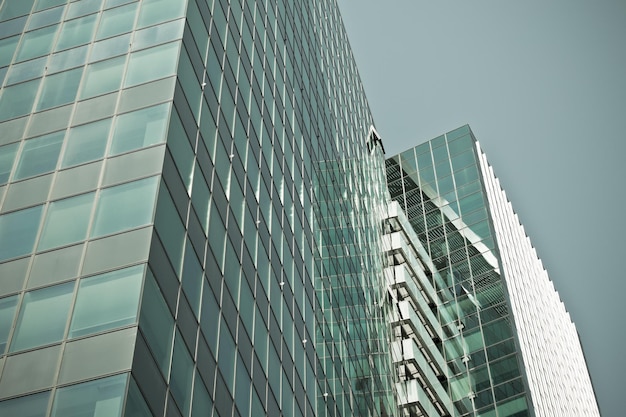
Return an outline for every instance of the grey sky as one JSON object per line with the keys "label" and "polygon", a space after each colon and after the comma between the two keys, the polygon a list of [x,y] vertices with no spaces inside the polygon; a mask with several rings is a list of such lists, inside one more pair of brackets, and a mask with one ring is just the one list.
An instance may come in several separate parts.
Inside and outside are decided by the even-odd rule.
{"label": "grey sky", "polygon": [[626,277],[621,263],[626,257],[626,161],[626,2],[622,0],[590,1],[482,1],[338,0],[374,117],[389,156],[467,123],[470,125],[513,204],[579,330],[603,417],[623,417],[623,379],[626,374],[626,331],[622,306],[626,290]]}

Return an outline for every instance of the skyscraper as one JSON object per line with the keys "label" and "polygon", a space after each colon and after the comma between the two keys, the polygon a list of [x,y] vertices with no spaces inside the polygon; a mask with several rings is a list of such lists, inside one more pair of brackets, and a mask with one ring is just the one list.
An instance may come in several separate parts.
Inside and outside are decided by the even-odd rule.
{"label": "skyscraper", "polygon": [[[484,211],[468,218],[462,198],[457,199],[468,228],[455,219],[448,194],[470,192],[439,175],[439,162],[457,165],[457,154],[433,152],[437,175],[422,184],[422,167],[414,190],[397,191],[396,171],[403,180],[404,161],[390,158],[385,172],[384,148],[373,122],[335,2],[176,0],[3,0],[0,9],[0,415],[41,416],[392,416],[421,411],[429,415],[477,415],[476,410],[499,410],[499,417],[532,408],[537,378],[523,370],[533,347],[515,339],[514,319],[525,310],[504,296],[507,290],[497,268],[505,251],[497,246],[498,232],[482,199]],[[420,341],[428,346],[430,362],[415,360],[410,368],[397,348],[417,342],[399,311],[409,311],[401,299],[415,281],[429,298],[415,294],[411,308],[422,309],[428,326]],[[408,245],[415,248],[412,279],[402,283],[390,270],[394,227],[402,224]],[[419,222],[411,191],[430,204]],[[428,392],[430,406],[415,407],[410,393]],[[503,363],[495,361],[487,335],[505,343],[496,346]],[[431,217],[461,230],[439,230]]]}
{"label": "skyscraper", "polygon": [[[396,289],[398,320],[412,312],[418,313],[427,327],[430,311],[408,299],[414,291],[406,291],[413,275],[416,286],[421,286],[437,317],[442,331],[432,332],[436,340],[442,340],[441,349],[447,367],[442,379],[449,388],[448,393],[458,413],[485,416],[536,416],[599,415],[598,409],[577,332],[498,181],[468,126],[464,126],[386,160],[391,197],[401,207],[388,216],[394,225],[389,235],[395,244],[388,247],[388,255],[394,259],[387,279]],[[420,338],[408,337],[404,331],[401,338],[404,346],[420,345]],[[400,229],[407,236],[416,234],[400,246]],[[413,253],[417,262],[404,255],[396,254]],[[409,386],[414,378],[405,377]]]}

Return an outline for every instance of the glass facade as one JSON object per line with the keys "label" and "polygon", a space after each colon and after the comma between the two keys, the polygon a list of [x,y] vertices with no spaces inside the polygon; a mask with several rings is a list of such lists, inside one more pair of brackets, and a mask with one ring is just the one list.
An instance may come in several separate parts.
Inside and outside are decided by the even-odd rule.
{"label": "glass facade", "polygon": [[[396,372],[393,338],[403,337],[384,270],[390,263],[384,226],[389,223],[389,197],[400,198],[397,188],[403,161],[388,159],[386,179],[384,154],[334,0],[302,3],[280,0],[2,0],[0,12],[0,415],[141,417],[254,416],[400,416],[408,409],[398,408],[398,385],[406,375]],[[492,253],[497,251],[474,152],[467,152],[465,134],[457,140],[443,139],[402,159],[428,161],[428,169],[414,168],[420,206],[401,203],[414,230],[409,245],[421,248],[419,259],[433,259],[428,277],[436,309],[427,318],[441,336],[429,349],[441,365],[431,375],[419,361],[415,371],[436,379],[428,415],[480,412],[529,405],[516,353],[505,303],[497,301],[503,290]],[[472,353],[472,370],[467,370],[464,353]],[[454,216],[463,216],[468,227],[460,227]],[[463,397],[471,384],[476,398]]]}

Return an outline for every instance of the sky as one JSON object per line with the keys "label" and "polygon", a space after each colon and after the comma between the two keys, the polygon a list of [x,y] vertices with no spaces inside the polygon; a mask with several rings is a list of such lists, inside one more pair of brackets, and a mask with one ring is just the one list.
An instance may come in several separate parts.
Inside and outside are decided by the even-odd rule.
{"label": "sky", "polygon": [[469,124],[487,156],[578,329],[603,417],[623,417],[623,379],[626,372],[626,315],[622,307],[626,293],[626,278],[622,261],[626,260],[626,43],[626,0],[550,0],[504,1],[338,0],[346,28],[377,128],[389,157],[462,125]]}

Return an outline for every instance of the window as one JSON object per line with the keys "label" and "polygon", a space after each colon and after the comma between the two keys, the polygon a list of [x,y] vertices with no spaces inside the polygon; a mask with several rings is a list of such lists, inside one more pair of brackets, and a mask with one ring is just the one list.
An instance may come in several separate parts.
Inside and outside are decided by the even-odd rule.
{"label": "window", "polygon": [[136,85],[166,77],[176,73],[177,58],[179,49],[179,41],[170,43],[137,52],[131,54],[125,81],[125,87]]}
{"label": "window", "polygon": [[138,305],[144,269],[143,265],[136,266],[88,278],[82,279],[79,286],[69,337],[77,337],[135,323],[137,318]]}
{"label": "window", "polygon": [[0,261],[28,254],[32,251],[39,226],[42,210],[42,206],[38,206],[14,212],[0,216]]}
{"label": "window", "polygon": [[44,250],[77,242],[85,239],[86,235],[94,199],[94,193],[89,193],[66,199],[57,201],[51,203],[47,212],[45,223],[38,246],[38,250]]}
{"label": "window", "polygon": [[155,196],[158,182],[157,181],[157,176],[145,179],[120,185],[102,190],[99,197],[95,220],[91,236],[96,237],[114,233],[151,223],[153,217]]}
{"label": "window", "polygon": [[56,167],[59,154],[65,132],[61,131],[50,134],[33,139],[27,140],[24,144],[16,170],[14,180],[22,179],[42,174],[53,171]]}
{"label": "window", "polygon": [[77,19],[66,21],[63,25],[56,48],[57,51],[71,48],[89,43],[91,41],[97,19],[98,14],[94,14]]}
{"label": "window", "polygon": [[3,88],[0,97],[0,121],[6,120],[29,114],[31,111],[37,90],[39,85],[40,79],[35,80]]}
{"label": "window", "polygon": [[61,52],[53,54],[50,59],[47,69],[47,73],[50,74],[83,65],[86,61],[88,49],[88,46],[83,46],[74,48]]}
{"label": "window", "polygon": [[111,417],[116,417],[121,416],[122,407],[126,388],[127,374],[121,374],[113,376],[70,386],[58,389],[55,396],[51,417],[98,417],[102,416]]}
{"label": "window", "polygon": [[47,413],[48,402],[50,395],[50,391],[49,391],[39,393],[3,401],[0,402],[0,415],[5,416],[34,417],[45,417]]}
{"label": "window", "polygon": [[186,2],[174,2],[167,0],[144,0],[142,3],[142,8],[140,12],[138,26],[143,27],[148,26],[165,21],[184,16],[186,6]]}
{"label": "window", "polygon": [[[0,355],[4,354],[5,351],[9,333],[13,323],[16,308],[18,299],[17,295],[0,299]],[[0,410],[2,410],[1,406]]]}
{"label": "window", "polygon": [[124,68],[125,56],[116,58],[91,64],[87,67],[84,85],[79,98],[83,99],[92,97],[114,91],[119,89],[121,82]]}
{"label": "window", "polygon": [[19,315],[11,347],[12,352],[56,342],[63,339],[74,286],[74,282],[67,283],[25,293]]}
{"label": "window", "polygon": [[102,18],[98,30],[96,38],[98,40],[129,32],[133,29],[133,26],[138,3],[133,3],[125,6],[107,10],[102,14]]}
{"label": "window", "polygon": [[53,40],[55,39],[54,33],[55,33],[59,25],[54,25],[26,33],[23,37],[22,41],[18,50],[15,62],[19,62],[27,60],[48,54],[51,49]]}
{"label": "window", "polygon": [[74,127],[70,129],[67,141],[66,147],[61,166],[68,167],[100,159],[102,159],[104,155],[112,119],[106,119],[91,123]]}
{"label": "window", "polygon": [[74,102],[82,74],[82,68],[78,68],[73,70],[58,73],[44,78],[42,90],[37,107],[37,111],[43,110],[54,107]]}
{"label": "window", "polygon": [[169,102],[159,105],[124,114],[118,117],[115,126],[110,153],[111,155],[115,155],[156,144],[161,143],[165,140],[165,133],[167,126],[169,111]]}
{"label": "window", "polygon": [[0,147],[0,185],[7,183],[11,172],[17,150],[19,143],[14,143]]}

